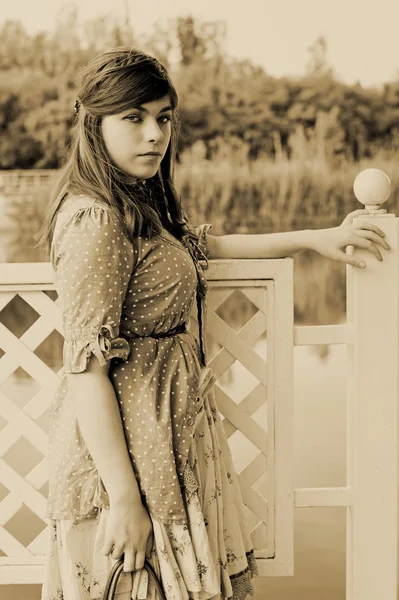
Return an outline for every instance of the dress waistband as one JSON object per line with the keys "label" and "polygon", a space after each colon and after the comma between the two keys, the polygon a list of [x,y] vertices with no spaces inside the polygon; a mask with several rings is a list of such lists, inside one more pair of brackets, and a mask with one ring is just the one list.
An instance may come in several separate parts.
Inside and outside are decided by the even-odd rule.
{"label": "dress waistband", "polygon": [[185,322],[168,331],[156,334],[157,333],[142,335],[132,332],[124,336],[128,338],[149,337],[157,338],[166,337],[170,337],[178,334],[187,332],[189,329],[189,323]]}

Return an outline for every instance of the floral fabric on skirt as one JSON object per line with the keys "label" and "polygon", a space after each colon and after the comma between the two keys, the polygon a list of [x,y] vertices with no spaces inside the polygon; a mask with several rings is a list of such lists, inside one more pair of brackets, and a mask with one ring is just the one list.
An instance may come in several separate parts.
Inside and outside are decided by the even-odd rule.
{"label": "floral fabric on skirt", "polygon": [[[204,397],[203,409],[197,413],[194,425],[194,435],[184,473],[183,495],[187,513],[187,523],[163,524],[150,516],[153,524],[154,542],[150,562],[163,586],[167,600],[243,600],[255,594],[251,579],[258,573],[251,540],[249,536],[243,510],[242,496],[227,440],[216,405],[213,387]],[[106,581],[115,559],[101,554],[109,510],[101,509],[96,517],[77,522],[64,519],[49,519],[48,542],[41,600],[93,600],[102,598]],[[121,574],[116,591],[117,600],[160,600],[152,580],[145,569]]]}

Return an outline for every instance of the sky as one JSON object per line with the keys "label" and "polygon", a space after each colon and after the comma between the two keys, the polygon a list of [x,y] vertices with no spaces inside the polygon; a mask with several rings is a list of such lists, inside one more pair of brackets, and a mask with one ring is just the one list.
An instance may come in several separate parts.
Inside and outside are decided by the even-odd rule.
{"label": "sky", "polygon": [[[365,87],[376,85],[395,79],[399,76],[399,0],[277,0],[112,0],[78,0],[80,22],[101,15],[123,16],[125,5],[129,7],[130,19],[137,34],[148,34],[156,21],[163,23],[177,16],[192,15],[204,21],[223,20],[227,23],[227,52],[230,56],[249,59],[261,66],[271,75],[278,77],[289,75],[299,76],[304,73],[309,57],[308,49],[321,34],[326,38],[328,47],[327,58],[338,77],[347,84],[359,82]],[[21,20],[27,31],[31,33],[41,30],[53,30],[57,15],[62,8],[69,4],[64,0],[0,0],[0,24],[8,19]]]}

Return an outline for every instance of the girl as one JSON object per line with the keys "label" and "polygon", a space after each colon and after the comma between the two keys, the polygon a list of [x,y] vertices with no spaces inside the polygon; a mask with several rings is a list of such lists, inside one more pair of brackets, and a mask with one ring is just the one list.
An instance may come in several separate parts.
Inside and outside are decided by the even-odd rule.
{"label": "girl", "polygon": [[[64,331],[64,373],[51,406],[48,455],[49,487],[46,517],[50,522],[41,600],[84,600],[101,598],[111,566],[123,555],[124,570],[116,591],[120,600],[137,599],[157,600],[158,595],[143,566],[146,556],[161,580],[168,600],[243,600],[254,593],[252,579],[258,573],[251,541],[246,525],[240,488],[214,397],[214,376],[207,364],[204,337],[207,283],[203,273],[209,258],[252,258],[285,257],[310,247],[325,256],[359,267],[357,259],[341,250],[348,244],[368,249],[382,259],[377,243],[388,249],[380,228],[366,222],[351,225],[352,216],[368,211],[354,211],[338,228],[259,235],[210,236],[211,224],[190,225],[172,183],[178,131],[176,91],[165,69],[157,60],[130,47],[120,47],[96,57],[84,71],[75,109],[77,116],[70,156],[44,221],[40,239],[49,251],[62,314]],[[198,305],[199,337],[194,336],[187,326],[194,299]]]}

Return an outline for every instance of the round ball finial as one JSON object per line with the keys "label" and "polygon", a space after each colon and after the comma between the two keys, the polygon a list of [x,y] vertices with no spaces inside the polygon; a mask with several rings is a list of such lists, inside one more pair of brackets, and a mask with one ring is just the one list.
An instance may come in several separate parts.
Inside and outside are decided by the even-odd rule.
{"label": "round ball finial", "polygon": [[387,211],[379,207],[389,198],[391,191],[391,181],[387,174],[382,170],[375,168],[368,168],[360,172],[355,179],[353,187],[354,193],[357,199],[364,205],[366,209],[378,213]]}

